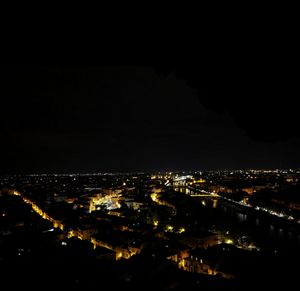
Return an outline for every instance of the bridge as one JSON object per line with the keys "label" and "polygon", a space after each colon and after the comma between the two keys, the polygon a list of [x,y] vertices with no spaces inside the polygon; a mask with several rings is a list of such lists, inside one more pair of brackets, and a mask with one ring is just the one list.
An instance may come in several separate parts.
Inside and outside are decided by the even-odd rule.
{"label": "bridge", "polygon": [[208,192],[204,190],[198,189],[192,186],[188,185],[172,185],[172,186],[175,190],[178,189],[178,191],[183,193],[192,197],[212,197],[217,198],[221,196],[216,193],[212,192]]}
{"label": "bridge", "polygon": [[212,194],[192,194],[189,196],[194,197],[213,197],[217,198],[221,196],[219,195],[214,193]]}

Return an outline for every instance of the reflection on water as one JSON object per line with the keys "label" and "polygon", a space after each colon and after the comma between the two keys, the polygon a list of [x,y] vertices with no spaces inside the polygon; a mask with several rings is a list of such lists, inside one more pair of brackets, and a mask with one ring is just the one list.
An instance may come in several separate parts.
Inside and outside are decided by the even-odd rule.
{"label": "reflection on water", "polygon": [[288,224],[278,222],[271,217],[269,219],[257,212],[250,212],[246,210],[245,213],[241,208],[222,200],[201,197],[199,201],[207,210],[211,209],[211,217],[212,223],[217,231],[230,231],[230,233],[237,236],[241,236],[245,235],[252,238],[255,243],[263,247],[264,246],[269,247],[270,245],[286,247],[290,244],[300,244],[300,237],[299,230]]}
{"label": "reflection on water", "polygon": [[215,199],[214,198],[212,207],[215,209],[216,209],[218,205],[218,201],[219,200]]}
{"label": "reflection on water", "polygon": [[278,231],[280,237],[283,237],[285,233],[284,232],[282,228],[281,227]]}
{"label": "reflection on water", "polygon": [[238,211],[237,216],[237,217],[240,222],[244,222],[248,220],[248,216],[246,214],[240,213]]}

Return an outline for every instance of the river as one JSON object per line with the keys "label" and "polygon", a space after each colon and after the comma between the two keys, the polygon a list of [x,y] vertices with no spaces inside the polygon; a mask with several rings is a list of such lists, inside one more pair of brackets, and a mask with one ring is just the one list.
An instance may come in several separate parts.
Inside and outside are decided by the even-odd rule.
{"label": "river", "polygon": [[208,210],[211,230],[222,233],[228,234],[237,240],[238,238],[252,243],[258,247],[264,249],[270,249],[275,250],[291,248],[292,249],[300,247],[300,226],[293,222],[288,221],[285,219],[272,216],[266,213],[262,213],[251,208],[244,207],[235,205],[219,198],[201,197],[194,197],[198,202]]}

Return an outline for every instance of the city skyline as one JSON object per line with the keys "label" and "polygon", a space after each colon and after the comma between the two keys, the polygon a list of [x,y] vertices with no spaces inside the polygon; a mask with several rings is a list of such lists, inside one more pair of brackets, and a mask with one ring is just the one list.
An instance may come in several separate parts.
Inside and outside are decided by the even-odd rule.
{"label": "city skyline", "polygon": [[[1,271],[4,275],[2,285],[19,288],[26,286],[39,289],[47,281],[53,290],[58,286],[64,289],[94,290],[100,287],[105,290],[120,288],[124,290],[201,290],[206,287],[212,290],[251,290],[259,284],[261,288],[271,289],[282,285],[288,288],[297,283],[297,267],[285,268],[285,266],[296,266],[299,256],[300,232],[300,207],[299,192],[300,170],[253,170],[163,173],[58,175],[9,175],[0,177],[0,251]],[[59,275],[53,277],[53,270]],[[21,280],[15,280],[16,274]]]}

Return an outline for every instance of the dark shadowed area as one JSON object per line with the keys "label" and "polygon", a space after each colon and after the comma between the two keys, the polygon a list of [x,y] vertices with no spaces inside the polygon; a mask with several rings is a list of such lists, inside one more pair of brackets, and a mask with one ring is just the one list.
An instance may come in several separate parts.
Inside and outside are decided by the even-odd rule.
{"label": "dark shadowed area", "polygon": [[294,103],[294,97],[297,93],[293,79],[267,64],[265,69],[255,70],[255,64],[250,61],[238,72],[232,70],[221,72],[223,78],[210,79],[209,75],[204,68],[190,65],[167,66],[44,66],[3,67],[0,71],[0,87],[1,103],[0,126],[2,135],[1,142],[1,173],[9,173],[129,171],[247,168],[281,168],[300,167],[300,149],[299,130],[297,126],[297,107]]}

